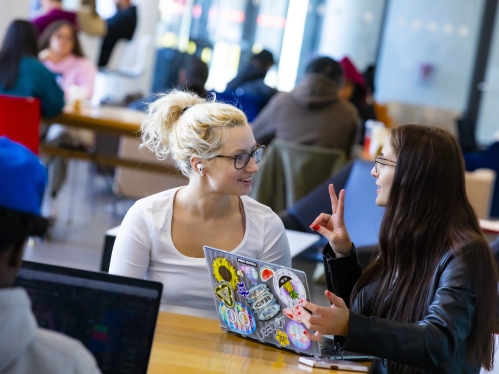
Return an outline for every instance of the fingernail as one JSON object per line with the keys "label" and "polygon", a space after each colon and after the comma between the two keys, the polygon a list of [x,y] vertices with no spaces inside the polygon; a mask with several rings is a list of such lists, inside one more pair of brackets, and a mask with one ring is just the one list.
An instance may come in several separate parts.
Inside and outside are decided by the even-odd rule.
{"label": "fingernail", "polygon": [[314,230],[319,231],[321,227],[320,225],[316,225],[314,228]]}
{"label": "fingernail", "polygon": [[307,332],[305,329],[303,332],[306,336]]}
{"label": "fingernail", "polygon": [[329,296],[331,293],[328,289],[326,292],[326,296],[327,294]]}

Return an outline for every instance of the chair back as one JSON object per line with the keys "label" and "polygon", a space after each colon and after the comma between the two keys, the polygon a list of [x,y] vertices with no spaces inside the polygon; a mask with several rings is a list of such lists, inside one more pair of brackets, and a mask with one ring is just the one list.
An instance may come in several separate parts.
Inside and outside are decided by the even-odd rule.
{"label": "chair back", "polygon": [[479,219],[489,219],[491,205],[493,193],[494,185],[496,178],[496,172],[490,169],[484,169],[480,168],[472,172],[465,172],[466,193],[469,201],[478,216]]}
{"label": "chair back", "polygon": [[276,212],[290,207],[324,181],[333,175],[344,166],[346,159],[345,153],[341,150],[296,144],[277,139],[270,144],[260,165],[260,170],[254,178],[253,189],[250,195],[258,201],[270,207]]}
{"label": "chair back", "polygon": [[13,141],[17,142],[24,145],[34,153],[38,155],[40,140],[39,130],[41,115],[41,104],[38,99],[31,97],[23,97],[0,95],[0,136],[5,136]]}

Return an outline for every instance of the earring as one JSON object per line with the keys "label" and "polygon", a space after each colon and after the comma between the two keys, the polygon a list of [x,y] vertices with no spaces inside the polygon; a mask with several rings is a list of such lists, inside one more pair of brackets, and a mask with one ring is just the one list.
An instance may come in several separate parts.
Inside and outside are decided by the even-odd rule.
{"label": "earring", "polygon": [[199,171],[199,175],[202,176],[204,175],[203,170],[203,165],[201,164],[197,164],[197,167]]}

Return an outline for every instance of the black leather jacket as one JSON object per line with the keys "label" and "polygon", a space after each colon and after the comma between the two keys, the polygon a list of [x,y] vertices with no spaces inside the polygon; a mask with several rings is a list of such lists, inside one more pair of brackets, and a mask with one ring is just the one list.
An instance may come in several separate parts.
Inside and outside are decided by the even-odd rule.
{"label": "black leather jacket", "polygon": [[[467,271],[449,250],[441,259],[433,277],[429,295],[428,312],[422,320],[416,323],[404,323],[371,316],[371,311],[366,305],[376,287],[376,283],[372,283],[362,289],[351,305],[350,312],[349,332],[343,344],[345,350],[372,355],[401,364],[424,369],[425,373],[479,373],[481,367],[468,364],[466,357],[467,337],[471,328],[475,310],[475,298]],[[323,252],[328,289],[344,299],[348,306],[350,294],[362,271],[355,250],[351,255],[341,258],[335,258],[331,248],[328,244]],[[385,361],[375,367],[374,373],[390,373]]]}

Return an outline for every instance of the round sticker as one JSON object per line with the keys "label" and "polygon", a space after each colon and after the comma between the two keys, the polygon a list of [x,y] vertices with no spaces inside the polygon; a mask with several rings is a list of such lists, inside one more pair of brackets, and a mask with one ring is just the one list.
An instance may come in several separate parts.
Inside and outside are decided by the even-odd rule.
{"label": "round sticker", "polygon": [[273,275],[274,277],[274,270],[271,268],[267,266],[263,266],[260,270],[260,276],[262,281],[267,281],[272,278]]}
{"label": "round sticker", "polygon": [[297,322],[291,320],[287,323],[286,330],[289,340],[293,345],[302,350],[305,350],[309,348],[311,344],[310,340],[303,332],[305,329],[303,325]]}
{"label": "round sticker", "polygon": [[258,281],[258,273],[256,269],[250,266],[246,265],[241,265],[239,268],[238,274],[242,276],[243,274],[245,275],[247,279],[251,281],[251,283],[254,283]]}
{"label": "round sticker", "polygon": [[305,288],[303,284],[299,278],[292,272],[286,269],[280,269],[275,272],[273,279],[274,290],[276,291],[279,298],[289,307],[293,307],[299,304],[301,299],[306,299],[306,293]]}
{"label": "round sticker", "polygon": [[232,330],[239,333],[244,334],[251,334],[255,331],[256,327],[256,322],[254,317],[250,310],[240,303],[236,302],[233,309],[228,308],[222,302],[219,306],[219,313],[222,319],[227,326]]}

